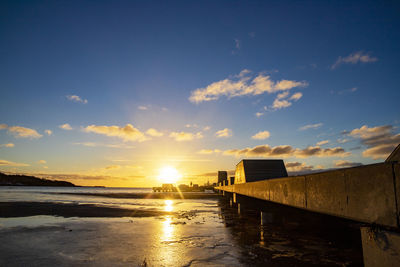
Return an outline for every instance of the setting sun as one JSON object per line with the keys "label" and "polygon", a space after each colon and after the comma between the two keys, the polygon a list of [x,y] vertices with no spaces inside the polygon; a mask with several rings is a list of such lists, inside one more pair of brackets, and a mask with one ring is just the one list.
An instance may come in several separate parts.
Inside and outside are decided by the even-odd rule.
{"label": "setting sun", "polygon": [[173,167],[169,166],[164,166],[166,167],[161,168],[159,172],[158,179],[164,183],[176,183],[182,176],[178,171],[178,170]]}

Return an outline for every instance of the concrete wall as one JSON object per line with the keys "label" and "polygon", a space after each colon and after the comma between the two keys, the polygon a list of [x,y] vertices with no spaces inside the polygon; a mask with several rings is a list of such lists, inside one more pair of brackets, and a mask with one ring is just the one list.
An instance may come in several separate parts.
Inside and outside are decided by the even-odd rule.
{"label": "concrete wall", "polygon": [[376,229],[372,229],[368,227],[361,227],[362,246],[363,250],[364,266],[367,267],[386,267],[391,266],[396,267],[400,265],[400,234],[398,233]]}
{"label": "concrete wall", "polygon": [[374,223],[394,227],[399,227],[398,222],[398,218],[399,214],[397,204],[400,204],[399,191],[400,193],[400,166],[396,163],[381,163],[375,164],[301,176],[274,179],[216,188],[223,190],[291,206],[332,215],[369,223]]}

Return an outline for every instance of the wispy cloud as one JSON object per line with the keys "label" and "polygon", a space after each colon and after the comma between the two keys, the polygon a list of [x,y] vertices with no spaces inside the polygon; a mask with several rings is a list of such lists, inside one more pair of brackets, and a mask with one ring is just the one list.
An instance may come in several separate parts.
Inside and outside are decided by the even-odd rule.
{"label": "wispy cloud", "polygon": [[322,140],[324,141],[320,141],[315,144],[318,146],[324,145],[329,143],[329,140]]}
{"label": "wispy cloud", "polygon": [[125,141],[137,141],[141,142],[150,139],[144,135],[141,131],[137,129],[131,124],[127,124],[123,127],[117,126],[90,125],[85,128],[84,129],[85,132],[99,134],[111,137],[116,137],[121,139]]}
{"label": "wispy cloud", "polygon": [[186,132],[180,131],[182,132],[174,132],[170,133],[169,137],[170,137],[176,140],[174,141],[190,141],[195,139],[199,139],[203,138],[203,136],[201,132],[194,133]]}
{"label": "wispy cloud", "polygon": [[232,51],[232,53],[233,55],[237,54],[241,47],[241,41],[238,39],[234,39],[234,43],[235,47]]}
{"label": "wispy cloud", "polygon": [[44,131],[48,136],[52,135],[53,131],[52,133],[52,130],[47,129]]}
{"label": "wispy cloud", "polygon": [[345,168],[348,167],[354,167],[363,165],[362,163],[352,162],[344,160],[339,160],[335,161],[335,167]]}
{"label": "wispy cloud", "polygon": [[65,130],[73,130],[73,128],[69,125],[71,124],[66,123],[61,125],[60,124],[59,128]]}
{"label": "wispy cloud", "polygon": [[19,163],[14,162],[6,160],[4,160],[0,159],[0,166],[8,166],[19,167],[30,166],[29,164]]}
{"label": "wispy cloud", "polygon": [[121,168],[121,166],[119,165],[109,165],[111,166],[106,166],[105,169],[108,170],[116,170]]}
{"label": "wispy cloud", "polygon": [[207,155],[215,153],[219,153],[222,151],[218,149],[203,149],[201,150],[196,153],[201,154]]}
{"label": "wispy cloud", "polygon": [[324,123],[318,123],[314,124],[311,124],[300,127],[299,130],[302,131],[310,129],[316,129],[320,128],[323,124]]}
{"label": "wispy cloud", "polygon": [[219,81],[213,83],[204,88],[200,88],[192,91],[189,100],[194,103],[200,103],[202,102],[216,100],[223,96],[230,98],[234,97],[250,95],[259,95],[265,93],[274,93],[289,90],[296,87],[304,87],[308,85],[308,83],[303,81],[282,80],[278,81],[272,81],[270,76],[262,74],[262,73],[256,76],[252,76],[250,71],[245,69],[238,75]]}
{"label": "wispy cloud", "polygon": [[106,144],[102,143],[88,142],[77,142],[72,144],[76,145],[80,145],[88,147],[100,147],[115,148],[130,149],[135,148],[135,146],[131,146],[126,144],[127,143],[119,144]]}
{"label": "wispy cloud", "polygon": [[86,99],[84,99],[77,95],[67,95],[66,98],[71,101],[79,103],[87,104],[88,102],[88,100]]}
{"label": "wispy cloud", "polygon": [[150,108],[147,106],[146,106],[141,105],[139,106],[138,107],[139,110],[144,110],[142,111],[147,110]]}
{"label": "wispy cloud", "polygon": [[6,124],[0,124],[0,130],[7,129],[8,127],[8,125]]}
{"label": "wispy cloud", "polygon": [[15,146],[13,143],[7,143],[5,144],[0,144],[0,148],[1,147],[11,148]]}
{"label": "wispy cloud", "polygon": [[314,166],[310,165],[306,165],[305,163],[297,162],[289,162],[285,163],[285,166],[289,172],[299,172],[310,171],[314,169]]}
{"label": "wispy cloud", "polygon": [[231,129],[225,128],[225,129],[217,131],[215,134],[217,138],[227,138],[232,136],[233,134]]}
{"label": "wispy cloud", "polygon": [[[19,138],[28,138],[35,139],[40,138],[43,136],[36,131],[36,130],[29,128],[18,126],[10,126],[12,127],[8,127],[8,132],[12,134],[16,137]],[[4,127],[3,129],[5,129]]]}
{"label": "wispy cloud", "polygon": [[264,115],[264,113],[262,112],[257,112],[256,111],[255,116],[258,118]]}
{"label": "wispy cloud", "polygon": [[369,157],[375,159],[385,159],[394,149],[400,142],[400,133],[397,134],[393,133],[394,129],[393,125],[386,125],[374,127],[369,127],[366,125],[362,126],[362,127],[354,129],[347,134],[352,137],[359,138],[362,144],[367,146],[367,149],[363,151],[362,155],[365,157]]}
{"label": "wispy cloud", "polygon": [[365,63],[374,62],[378,61],[378,58],[374,57],[372,57],[367,53],[362,52],[364,51],[358,51],[354,53],[353,53],[348,56],[344,57],[340,56],[339,57],[336,61],[331,67],[331,69],[335,69],[342,64],[350,64]]}
{"label": "wispy cloud", "polygon": [[250,138],[258,140],[263,140],[269,138],[270,136],[270,132],[268,131],[261,131],[257,133]]}
{"label": "wispy cloud", "polygon": [[158,131],[155,129],[153,128],[151,128],[147,130],[146,133],[148,135],[154,137],[160,137],[164,135],[162,132]]}
{"label": "wispy cloud", "polygon": [[46,160],[40,160],[36,163],[41,164],[46,164],[47,163]]}

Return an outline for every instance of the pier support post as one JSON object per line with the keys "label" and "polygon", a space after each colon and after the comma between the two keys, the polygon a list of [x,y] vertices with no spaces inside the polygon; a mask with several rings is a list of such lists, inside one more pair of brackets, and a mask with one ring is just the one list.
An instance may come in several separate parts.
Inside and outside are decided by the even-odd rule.
{"label": "pier support post", "polygon": [[223,189],[222,193],[224,197],[225,195],[225,191]]}
{"label": "pier support post", "polygon": [[230,207],[234,206],[233,205],[233,201],[231,197],[230,199]]}
{"label": "pier support post", "polygon": [[388,231],[379,229],[373,229],[370,227],[361,227],[362,248],[363,250],[364,266],[366,267],[381,266],[379,267],[394,266],[399,266],[400,260],[400,234],[395,232]]}
{"label": "pier support post", "polygon": [[236,193],[233,193],[233,203],[237,203],[237,200]]}
{"label": "pier support post", "polygon": [[239,216],[241,212],[241,206],[239,202],[238,204],[238,212]]}

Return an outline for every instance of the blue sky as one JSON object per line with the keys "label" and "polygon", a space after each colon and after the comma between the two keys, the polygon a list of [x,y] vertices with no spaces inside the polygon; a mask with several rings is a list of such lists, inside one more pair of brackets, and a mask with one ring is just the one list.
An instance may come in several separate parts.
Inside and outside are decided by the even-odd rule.
{"label": "blue sky", "polygon": [[241,158],[283,158],[292,172],[351,166],[382,161],[400,141],[399,128],[400,121],[399,90],[400,5],[393,2],[368,1],[3,1],[0,5],[0,93],[0,171],[29,173],[65,179],[84,185],[146,186],[158,183],[158,170],[166,165],[174,166],[183,176],[183,182],[193,181],[201,183],[214,177],[207,174],[220,170],[232,170]]}

